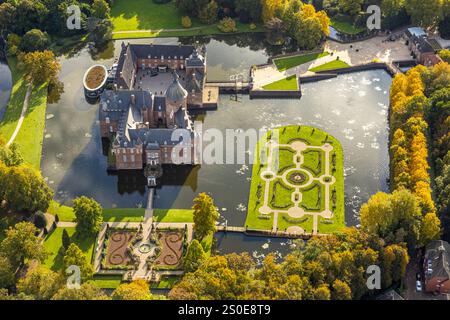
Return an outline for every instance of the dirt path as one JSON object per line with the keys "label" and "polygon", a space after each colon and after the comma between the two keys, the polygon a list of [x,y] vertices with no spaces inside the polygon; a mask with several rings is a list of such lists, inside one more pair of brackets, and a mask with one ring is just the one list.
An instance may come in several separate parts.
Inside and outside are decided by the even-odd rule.
{"label": "dirt path", "polygon": [[14,131],[12,135],[7,143],[7,146],[11,145],[14,141],[16,137],[19,132],[23,122],[28,109],[30,97],[32,92],[32,86],[31,82],[28,86],[23,104],[23,106],[19,120]]}

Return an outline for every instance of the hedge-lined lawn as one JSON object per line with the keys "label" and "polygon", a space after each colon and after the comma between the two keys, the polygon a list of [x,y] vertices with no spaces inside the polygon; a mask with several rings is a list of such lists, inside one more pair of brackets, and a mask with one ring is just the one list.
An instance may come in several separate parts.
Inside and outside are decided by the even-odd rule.
{"label": "hedge-lined lawn", "polygon": [[81,236],[77,234],[75,228],[56,228],[53,232],[48,235],[47,236],[44,241],[44,248],[49,254],[47,258],[44,263],[44,265],[56,271],[62,269],[64,264],[63,261],[64,255],[62,245],[62,234],[64,229],[66,229],[71,239],[71,242],[77,244],[84,253],[86,257],[87,261],[91,262],[95,239],[95,236],[89,237]]}
{"label": "hedge-lined lawn", "polygon": [[[139,222],[143,221],[145,212],[145,208],[103,208],[103,220],[106,222]],[[72,207],[64,205],[62,205],[55,201],[52,201],[48,210],[48,213],[55,215],[57,214],[59,218],[59,221],[70,222],[74,222],[76,218]]]}
{"label": "hedge-lined lawn", "polygon": [[288,91],[292,90],[298,90],[298,80],[296,75],[293,75],[286,78],[277,81],[266,85],[262,87],[265,90],[284,90]]}
{"label": "hedge-lined lawn", "polygon": [[300,55],[293,56],[275,59],[274,63],[279,71],[282,71],[304,64],[329,55],[329,53],[327,52],[324,52],[320,53],[315,53]]}
{"label": "hedge-lined lawn", "polygon": [[[338,231],[345,226],[344,197],[343,151],[339,141],[332,136],[319,129],[307,126],[293,126],[279,127],[279,144],[290,144],[294,141],[301,141],[311,146],[322,146],[327,143],[333,146],[329,159],[330,173],[337,181],[330,186],[330,209],[335,214],[333,218],[319,224],[318,228],[320,233],[330,233]],[[285,211],[294,206],[292,199],[293,186],[288,185],[279,177],[275,178],[269,182],[264,181],[261,177],[261,173],[267,169],[267,165],[261,165],[258,153],[269,137],[265,136],[259,141],[255,154],[254,164],[252,170],[252,179],[249,196],[247,217],[245,224],[249,229],[271,230],[273,226],[273,213],[262,215],[258,210],[264,203],[264,190],[267,182],[269,184],[268,206],[273,210]],[[302,195],[302,199],[299,205],[307,212],[322,212],[325,208],[325,185],[315,179],[311,184],[298,188]],[[325,150],[308,148],[302,152],[304,162],[300,168],[311,173],[313,178],[317,178],[325,174]],[[287,213],[279,212],[277,226],[279,231],[284,231],[291,226],[298,226],[304,229],[306,233],[311,233],[313,228],[313,216],[306,213],[302,218],[291,218]],[[295,168],[293,153],[286,150],[284,146],[278,149],[278,171],[277,176],[281,175],[288,170]],[[333,189],[335,193],[335,208],[333,208]],[[272,131],[267,134],[272,136]]]}
{"label": "hedge-lined lawn", "polygon": [[339,32],[347,34],[354,35],[360,33],[364,31],[364,28],[355,26],[349,22],[341,21],[335,19],[331,19],[330,24],[333,28],[334,28]]}
{"label": "hedge-lined lawn", "polygon": [[153,220],[156,222],[181,222],[192,223],[193,221],[193,210],[189,209],[154,209],[153,214]]}
{"label": "hedge-lined lawn", "polygon": [[339,69],[347,68],[351,66],[345,62],[341,60],[335,60],[324,64],[311,69],[309,71],[315,72],[332,70]]}
{"label": "hedge-lined lawn", "polygon": [[98,287],[102,289],[114,289],[118,287],[121,284],[122,280],[122,276],[120,275],[94,275],[93,280],[88,281],[94,284]]}
{"label": "hedge-lined lawn", "polygon": [[144,208],[115,208],[111,209],[103,209],[103,220],[109,222],[141,222],[144,220],[145,210]]}
{"label": "hedge-lined lawn", "polygon": [[179,276],[162,276],[160,282],[157,283],[153,282],[151,284],[151,288],[154,289],[171,289],[177,282],[181,280],[181,277]]}

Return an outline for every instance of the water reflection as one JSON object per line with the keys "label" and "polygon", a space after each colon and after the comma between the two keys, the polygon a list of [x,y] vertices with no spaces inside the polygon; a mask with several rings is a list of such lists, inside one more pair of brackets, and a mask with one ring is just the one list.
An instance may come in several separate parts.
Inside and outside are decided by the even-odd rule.
{"label": "water reflection", "polygon": [[[0,58],[0,121],[3,119],[10,96],[12,87],[12,76],[10,70],[6,61]],[[1,47],[0,50],[2,50]]]}
{"label": "water reflection", "polygon": [[[223,131],[227,129],[270,128],[290,124],[301,124],[314,126],[324,129],[341,141],[345,155],[346,222],[351,225],[358,224],[358,211],[361,204],[378,191],[387,191],[388,165],[388,130],[387,119],[388,91],[392,79],[382,70],[343,75],[331,80],[303,85],[303,96],[301,100],[249,100],[247,95],[240,104],[230,100],[230,96],[222,95],[218,110],[199,115],[196,119],[204,122],[204,129],[215,128]],[[98,127],[98,107],[85,102],[82,86],[82,78],[85,70],[96,62],[111,65],[119,53],[121,41],[117,41],[106,55],[99,54],[94,61],[88,49],[84,49],[73,55],[61,59],[62,68],[60,79],[66,88],[59,102],[48,105],[42,164],[43,174],[55,190],[57,200],[67,203],[76,196],[85,195],[94,197],[106,207],[133,207],[145,205],[147,188],[141,172],[117,175],[106,172],[107,160],[103,153]],[[203,165],[199,167],[166,167],[162,184],[155,192],[155,206],[161,208],[190,208],[194,197],[200,192],[209,192],[214,198],[221,214],[221,222],[227,221],[229,225],[244,226],[251,174],[251,166],[233,165]],[[251,65],[266,62],[268,57],[267,48],[261,48],[257,40],[246,44],[244,40],[233,36],[225,40],[218,37],[204,39],[208,49],[208,78],[213,79],[225,79],[237,70],[247,70]],[[177,43],[177,38],[136,40],[132,42]]]}

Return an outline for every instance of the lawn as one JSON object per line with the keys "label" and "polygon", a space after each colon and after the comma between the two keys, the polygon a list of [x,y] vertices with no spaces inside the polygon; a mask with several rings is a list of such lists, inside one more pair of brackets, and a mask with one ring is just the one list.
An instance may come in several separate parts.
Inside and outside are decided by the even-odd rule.
{"label": "lawn", "polygon": [[276,59],[273,61],[279,71],[282,71],[304,64],[329,55],[329,53],[327,52],[324,52],[320,53],[315,53],[300,55],[293,56]]}
{"label": "lawn", "polygon": [[85,254],[87,260],[91,262],[95,239],[95,237],[82,237],[77,234],[75,228],[56,228],[53,232],[48,235],[47,236],[44,241],[44,248],[49,254],[47,258],[43,264],[55,271],[61,270],[63,267],[63,260],[64,256],[62,248],[62,234],[64,229],[66,229],[71,239],[71,242],[77,244],[80,248]]}
{"label": "lawn", "polygon": [[[309,184],[297,187],[302,196],[299,206],[306,212],[301,218],[291,218],[286,210],[295,206],[291,199],[294,187],[286,184],[280,177],[275,178],[269,182],[264,181],[260,176],[267,168],[267,164],[262,165],[258,156],[261,146],[269,137],[265,136],[258,143],[253,164],[247,216],[245,224],[249,229],[271,230],[273,225],[273,212],[266,215],[260,214],[259,209],[264,203],[264,191],[267,183],[269,183],[268,205],[271,209],[280,211],[278,215],[278,231],[284,231],[291,226],[301,226],[306,232],[311,233],[313,226],[313,216],[307,212],[321,212],[325,209],[325,185],[316,180]],[[337,232],[345,225],[344,198],[343,155],[343,150],[338,140],[320,129],[306,126],[286,126],[279,129],[279,144],[289,144],[295,141],[301,141],[310,146],[323,146],[326,142],[334,147],[329,153],[329,163],[330,173],[337,181],[329,187],[329,204],[334,216],[330,219],[319,218],[318,232],[329,233]],[[307,148],[300,153],[304,156],[300,168],[309,172],[314,180],[325,174],[325,151],[313,148]],[[272,163],[278,163],[278,176],[295,167],[293,153],[287,151],[291,148],[282,147],[278,149],[278,161],[274,159]],[[270,137],[273,132],[267,133]]]}
{"label": "lawn", "polygon": [[262,87],[265,90],[282,90],[289,91],[298,90],[298,80],[296,75],[293,75],[286,78],[277,81],[266,85]]}
{"label": "lawn", "polygon": [[[39,86],[34,86],[31,96],[27,112],[19,132],[14,141],[17,144],[25,162],[30,164],[37,169],[40,170],[40,164],[44,130],[45,124],[45,116],[47,101],[47,83]],[[17,60],[14,58],[9,58],[8,61],[13,77],[13,86],[9,103],[3,120],[0,124],[0,135],[8,141],[12,135],[17,125],[22,109],[25,96],[27,89],[27,83],[23,77],[25,73],[17,68]]]}
{"label": "lawn", "polygon": [[141,222],[144,220],[145,208],[114,208],[112,209],[103,209],[103,220],[109,222]]}
{"label": "lawn", "polygon": [[153,214],[153,220],[156,222],[181,222],[192,223],[193,221],[193,210],[189,209],[154,209]]}
{"label": "lawn", "polygon": [[102,289],[114,289],[118,287],[121,284],[122,280],[122,276],[120,275],[94,275],[93,280],[88,281],[94,284],[98,287]]}
{"label": "lawn", "polygon": [[[103,208],[103,220],[107,222],[142,222],[144,217],[145,212],[145,208]],[[75,215],[72,207],[68,206],[62,205],[55,201],[52,201],[48,210],[48,213],[55,215],[57,214],[59,218],[59,221],[70,222],[75,221]]]}
{"label": "lawn", "polygon": [[327,71],[331,70],[347,68],[351,66],[345,62],[341,60],[335,60],[324,64],[311,69],[308,71],[314,72]]}
{"label": "lawn", "polygon": [[[116,0],[111,9],[111,18],[113,25],[113,31],[151,30],[168,29],[178,29],[182,28],[181,21],[183,14],[175,7],[175,1],[172,1],[166,4],[157,4],[152,0]],[[195,19],[193,19],[192,27],[198,26],[201,24]]]}
{"label": "lawn", "polygon": [[341,21],[335,19],[331,19],[330,24],[331,26],[339,32],[342,33],[353,35],[360,33],[364,31],[364,28],[355,26],[349,22]]}
{"label": "lawn", "polygon": [[[168,37],[195,36],[204,36],[218,34],[228,34],[222,32],[218,29],[216,24],[212,25],[203,25],[199,27],[194,27],[186,29],[174,29],[170,31],[161,29],[149,31],[137,31],[133,32],[121,31],[115,31],[113,34],[113,39],[128,39],[145,38]],[[257,32],[264,32],[264,28],[262,24],[257,24],[255,29],[251,29],[249,24],[244,24],[238,21],[237,20],[236,25],[237,30],[234,34],[240,33]]]}
{"label": "lawn", "polygon": [[157,283],[153,282],[151,284],[151,288],[154,289],[171,289],[175,284],[177,282],[181,280],[181,277],[179,276],[162,276],[160,282]]}

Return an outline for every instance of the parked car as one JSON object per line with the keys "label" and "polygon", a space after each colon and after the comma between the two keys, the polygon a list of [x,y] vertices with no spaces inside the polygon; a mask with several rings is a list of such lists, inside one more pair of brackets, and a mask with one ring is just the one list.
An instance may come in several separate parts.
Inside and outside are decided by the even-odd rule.
{"label": "parked car", "polygon": [[417,280],[416,283],[416,291],[418,292],[422,292],[422,285],[421,281]]}

